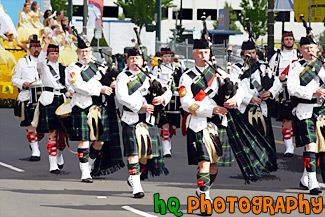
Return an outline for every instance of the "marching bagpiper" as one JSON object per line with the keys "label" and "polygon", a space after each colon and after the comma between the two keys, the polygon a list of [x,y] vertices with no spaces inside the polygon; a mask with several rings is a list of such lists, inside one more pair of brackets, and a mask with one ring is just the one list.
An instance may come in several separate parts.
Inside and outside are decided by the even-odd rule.
{"label": "marching bagpiper", "polygon": [[[65,65],[58,62],[59,52],[59,47],[56,45],[50,44],[51,38],[47,35],[44,40],[45,44],[38,58],[37,68],[42,82],[44,86],[44,90],[41,95],[39,101],[39,111],[38,131],[44,133],[49,133],[49,137],[47,147],[49,153],[50,173],[60,173],[60,169],[62,169],[64,164],[63,153],[62,153],[66,146],[64,137],[62,139],[63,133],[59,134],[62,129],[59,119],[55,112],[58,107],[66,101],[66,95],[68,96],[73,95],[73,91],[70,87],[68,80],[69,75]],[[61,139],[58,139],[60,135]]]}
{"label": "marching bagpiper", "polygon": [[[79,61],[70,64],[68,68],[69,74],[69,80],[72,87],[75,92],[72,98],[71,104],[72,110],[72,126],[70,136],[70,141],[79,141],[78,146],[78,156],[80,164],[80,168],[82,173],[81,178],[82,182],[92,183],[91,171],[92,165],[102,148],[103,143],[109,140],[109,128],[107,116],[107,109],[103,100],[104,99],[103,95],[108,95],[112,94],[112,88],[101,84],[100,80],[106,72],[105,67],[92,59],[93,49],[90,45],[85,36],[79,36],[75,29],[74,30],[78,40],[78,47],[77,52]],[[89,148],[93,149],[92,151],[93,157],[89,156]],[[90,142],[92,142],[91,148],[90,146]]]}
{"label": "marching bagpiper", "polygon": [[287,86],[287,74],[289,70],[289,66],[292,61],[296,61],[298,59],[297,54],[297,50],[293,48],[295,40],[292,31],[285,31],[282,35],[282,41],[283,50],[281,51],[278,49],[277,51],[269,61],[270,67],[274,72],[277,77],[278,75],[282,85],[282,89],[280,95],[275,99],[278,101],[277,105],[278,115],[277,120],[281,121],[283,122],[282,131],[283,138],[284,142],[286,148],[284,154],[285,157],[292,157],[294,153],[293,138],[293,123],[294,117],[292,114],[293,107],[290,101],[290,97],[288,93]]}
{"label": "marching bagpiper", "polygon": [[164,111],[159,114],[158,127],[161,128],[161,135],[162,139],[163,153],[164,157],[171,157],[171,139],[173,135],[176,135],[176,129],[180,127],[180,117],[181,113],[180,108],[180,102],[177,90],[179,81],[178,83],[174,78],[174,77],[179,79],[182,73],[180,68],[175,66],[171,62],[171,55],[172,53],[169,47],[162,47],[160,53],[162,62],[159,62],[158,66],[154,66],[151,73],[161,81],[162,85],[166,87],[171,89],[173,93],[173,96],[169,104],[165,107]]}
{"label": "marching bagpiper", "polygon": [[[148,174],[149,170],[153,176],[157,176],[163,173],[167,174],[169,173],[164,164],[164,160],[162,154],[162,148],[159,139],[158,129],[155,123],[155,117],[153,114],[156,106],[163,105],[165,106],[169,101],[172,95],[169,88],[161,95],[153,96],[151,97],[152,83],[153,76],[151,76],[145,71],[142,68],[144,61],[140,50],[136,48],[128,50],[127,68],[118,75],[116,86],[116,97],[119,103],[123,105],[123,111],[121,119],[122,125],[122,134],[124,149],[124,156],[128,157],[127,167],[129,172],[128,183],[132,188],[134,198],[141,198],[145,196],[140,181],[140,175]],[[148,96],[153,99],[150,102],[147,96]]]}
{"label": "marching bagpiper", "polygon": [[[273,147],[274,151],[276,150],[271,121],[266,101],[269,99],[274,99],[278,94],[281,89],[281,84],[278,77],[274,76],[272,71],[264,62],[257,59],[255,43],[251,40],[242,42],[242,53],[245,58],[245,63],[237,63],[232,66],[231,74],[233,78],[239,78],[241,84],[243,88],[245,96],[239,108],[240,112],[245,115],[246,119],[255,127],[268,142]],[[275,161],[272,163],[276,164]]]}
{"label": "marching bagpiper", "polygon": [[12,84],[17,87],[21,90],[17,99],[17,102],[15,106],[15,114],[21,122],[20,125],[22,127],[27,127],[27,139],[29,143],[32,153],[29,159],[31,161],[40,161],[40,152],[38,143],[45,135],[37,132],[35,126],[32,126],[32,120],[33,122],[35,108],[43,88],[39,75],[37,71],[37,60],[41,50],[41,46],[40,41],[37,40],[37,36],[35,34],[30,42],[28,48],[30,55],[23,58],[19,59],[17,64],[14,70],[15,74],[12,76],[11,81]]}
{"label": "marching bagpiper", "polygon": [[322,192],[321,191],[316,176],[316,157],[315,152],[319,149],[325,151],[324,136],[320,128],[319,122],[324,121],[325,117],[324,98],[325,100],[325,75],[324,62],[316,57],[318,46],[314,39],[310,36],[305,37],[301,37],[299,50],[303,57],[302,59],[291,64],[290,65],[288,76],[288,92],[294,100],[294,107],[293,114],[297,117],[296,130],[296,147],[305,147],[305,150],[303,154],[304,166],[304,171],[300,181],[300,186],[304,189],[309,189],[309,194],[316,195]]}

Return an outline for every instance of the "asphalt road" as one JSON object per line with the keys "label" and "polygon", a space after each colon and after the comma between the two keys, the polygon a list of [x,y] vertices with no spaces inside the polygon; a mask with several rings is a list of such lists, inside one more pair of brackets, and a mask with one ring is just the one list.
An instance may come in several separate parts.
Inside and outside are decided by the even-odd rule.
{"label": "asphalt road", "polygon": [[[175,197],[179,200],[179,208],[173,199],[169,199],[170,207],[182,212],[183,216],[199,216],[199,210],[194,210],[194,214],[188,214],[188,208],[193,208],[193,204],[188,206],[188,197],[195,195],[196,183],[196,166],[187,166],[186,143],[186,138],[181,136],[179,130],[173,141],[173,157],[165,161],[171,172],[171,175],[152,178],[142,183],[146,196],[142,199],[132,199],[131,188],[125,183],[128,176],[126,167],[110,176],[95,179],[93,184],[88,184],[80,182],[80,171],[77,156],[66,149],[64,154],[65,164],[61,174],[56,175],[48,173],[48,155],[46,149],[47,136],[41,142],[41,162],[30,162],[26,160],[30,154],[26,137],[25,129],[21,128],[11,109],[0,109],[0,208],[0,217],[74,217],[87,216],[98,217],[117,216],[122,217],[153,216],[177,216],[169,211],[164,215],[155,212],[154,194],[159,193],[159,199],[163,199],[167,204],[168,198]],[[210,192],[212,198],[221,197],[226,201],[226,197],[246,197],[250,199],[256,196],[271,196],[274,200],[273,205],[281,204],[277,198],[281,196],[285,199],[290,196],[298,198],[298,194],[303,193],[304,199],[310,200],[311,196],[305,191],[298,188],[299,180],[303,170],[302,153],[302,148],[296,150],[294,157],[290,158],[283,158],[284,146],[281,142],[281,123],[274,121],[274,131],[277,142],[278,171],[267,176],[255,183],[245,184],[237,164],[226,168],[220,168],[217,179]],[[221,215],[214,212],[212,216],[255,216],[251,209],[247,214],[242,213],[238,203],[235,206],[235,213],[230,213],[230,205],[226,202],[226,209]],[[289,214],[282,213],[282,209],[276,210],[275,216],[304,216],[304,213],[299,213],[299,206]],[[265,213],[261,212],[258,216],[270,216],[271,208]],[[305,210],[311,211],[311,215],[319,211],[311,209],[315,204]],[[71,143],[71,149],[76,150],[76,143]],[[321,210],[324,202],[321,201]],[[317,178],[321,181],[320,174]],[[321,212],[319,216],[324,216]],[[7,168],[11,166],[15,168]]]}

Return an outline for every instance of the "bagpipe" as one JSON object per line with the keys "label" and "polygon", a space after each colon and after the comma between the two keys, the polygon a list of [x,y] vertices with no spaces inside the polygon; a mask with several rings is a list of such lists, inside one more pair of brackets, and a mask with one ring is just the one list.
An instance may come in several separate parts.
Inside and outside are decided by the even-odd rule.
{"label": "bagpipe", "polygon": [[[265,47],[264,52],[265,52],[264,55],[266,59],[261,63],[257,56],[257,61],[254,63],[255,67],[259,70],[261,78],[261,84],[259,87],[256,82],[254,85],[257,85],[257,88],[260,93],[262,93],[269,90],[273,85],[275,79],[275,75],[273,71],[271,78],[268,75],[269,66],[267,58],[267,50]],[[247,30],[249,34],[249,41],[251,41],[255,43],[253,39],[253,36],[250,23],[249,18],[246,18],[247,28]],[[265,65],[266,66],[266,70],[264,71],[261,70],[261,65]],[[256,86],[255,87],[256,89]]]}
{"label": "bagpipe", "polygon": [[[214,70],[217,75],[218,85],[219,83],[218,93],[213,98],[213,99],[219,106],[223,106],[224,102],[229,99],[233,97],[236,93],[238,88],[238,84],[234,84],[230,79],[230,77],[228,77],[224,78],[221,72],[222,71],[226,71],[217,66],[217,64],[216,60],[212,47],[212,43],[210,39],[209,34],[206,23],[206,17],[204,14],[201,18],[203,22],[203,31],[202,35],[205,40],[208,41],[210,50],[210,62],[206,61],[207,64]],[[230,73],[231,65],[231,54],[232,50],[228,49],[227,51],[228,55],[228,59],[227,70],[228,74]]]}
{"label": "bagpipe", "polygon": [[[314,34],[311,27],[308,27],[307,24],[306,19],[305,21],[304,16],[302,13],[300,16],[300,20],[301,19],[306,30],[306,35],[307,37],[311,37],[313,40],[316,45],[317,43],[317,42],[315,38]],[[325,68],[325,60],[324,56],[322,56],[321,52],[318,52],[317,55],[313,55],[312,53],[309,54],[321,62]]]}
{"label": "bagpipe", "polygon": [[[163,86],[158,78],[153,78],[149,73],[149,68],[146,61],[145,62],[145,57],[144,53],[142,49],[143,47],[140,39],[139,34],[137,30],[137,26],[133,28],[137,38],[136,48],[137,47],[143,59],[143,66],[140,66],[136,65],[140,71],[141,70],[149,79],[150,84],[149,91],[151,93],[146,96],[145,97],[147,101],[148,104],[152,104],[153,99],[158,96],[161,96],[166,90],[167,92],[167,87],[163,87]],[[158,113],[162,111],[164,107],[161,103],[160,105],[156,106],[155,107],[153,115],[156,117],[158,114]]]}

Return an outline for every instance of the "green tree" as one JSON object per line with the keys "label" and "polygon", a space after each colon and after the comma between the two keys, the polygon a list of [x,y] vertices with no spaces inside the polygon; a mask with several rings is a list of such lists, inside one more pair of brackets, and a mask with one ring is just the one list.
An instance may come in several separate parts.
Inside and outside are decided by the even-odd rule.
{"label": "green tree", "polygon": [[[225,3],[225,7],[224,5],[225,10],[227,7],[229,10],[229,30],[237,31],[241,31],[240,30],[236,24],[234,23],[238,20],[236,12],[235,13],[230,3],[226,2]],[[218,29],[218,20],[214,22],[213,27],[214,29]]]}
{"label": "green tree", "polygon": [[[154,21],[156,10],[156,1],[154,0],[117,0],[117,2],[113,2],[117,5],[123,8],[124,13],[126,18],[131,18],[131,22],[135,24],[140,28],[139,33],[140,35],[142,29],[146,24],[150,24]],[[161,1],[161,5],[162,15],[168,8],[172,7],[176,7],[172,3],[173,0],[163,0]]]}
{"label": "green tree", "polygon": [[68,0],[51,0],[50,3],[51,1],[52,10],[53,12],[59,10],[64,12],[64,16],[68,16]]}
{"label": "green tree", "polygon": [[245,31],[247,31],[247,25],[245,19],[248,18],[250,19],[251,26],[253,38],[256,40],[257,39],[261,36],[264,36],[267,32],[268,2],[268,0],[241,0],[243,1],[240,3],[240,7],[244,10],[241,11],[241,17],[240,22],[244,28]]}
{"label": "green tree", "polygon": [[[183,34],[183,33],[185,29],[182,25],[178,24],[179,25],[176,25],[176,43],[182,43],[184,41]],[[170,29],[171,33],[172,31],[173,37],[171,37],[169,38],[173,41],[175,40],[174,37],[174,31],[175,29]]]}

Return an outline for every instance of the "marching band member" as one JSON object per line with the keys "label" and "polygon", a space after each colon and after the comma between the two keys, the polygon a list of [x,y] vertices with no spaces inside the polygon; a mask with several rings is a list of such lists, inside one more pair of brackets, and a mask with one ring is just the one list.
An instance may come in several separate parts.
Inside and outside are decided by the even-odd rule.
{"label": "marching band member", "polygon": [[[249,40],[242,43],[242,51],[244,57],[249,56],[248,63],[245,67],[243,63],[237,63],[232,66],[231,74],[234,79],[240,77],[240,83],[244,90],[245,96],[242,103],[239,107],[239,111],[244,114],[247,119],[250,123],[256,127],[261,134],[268,142],[273,147],[274,151],[276,150],[273,132],[269,113],[268,108],[266,101],[275,97],[281,89],[281,84],[278,77],[274,76],[272,71],[263,62],[258,60],[256,54],[256,47],[253,41]],[[264,85],[264,79],[266,79],[265,86]]]}
{"label": "marching band member", "polygon": [[166,90],[163,95],[154,97],[152,103],[148,102],[145,97],[151,94],[149,90],[150,86],[150,80],[147,74],[139,69],[143,64],[143,59],[138,49],[134,48],[128,51],[127,68],[118,75],[116,86],[116,97],[119,103],[123,105],[123,112],[121,120],[122,124],[122,134],[124,149],[124,154],[128,159],[127,167],[129,172],[128,183],[132,188],[134,198],[141,198],[145,196],[140,181],[140,177],[141,171],[144,175],[149,170],[151,171],[152,175],[157,176],[163,173],[168,174],[167,169],[164,165],[164,161],[162,157],[162,150],[159,140],[159,135],[153,114],[155,107],[161,104],[165,106],[169,101],[172,95],[170,89]]}
{"label": "marching band member", "polygon": [[291,63],[290,66],[288,76],[288,91],[291,97],[296,97],[293,113],[297,118],[296,129],[296,147],[305,147],[305,150],[303,154],[304,166],[304,172],[300,182],[300,188],[309,189],[309,193],[312,195],[316,195],[322,192],[321,191],[316,176],[316,159],[315,152],[318,147],[316,142],[320,143],[325,141],[317,141],[317,138],[325,138],[317,134],[322,134],[320,130],[317,130],[317,121],[321,121],[321,118],[325,113],[324,105],[325,93],[324,85],[325,81],[325,70],[322,62],[318,59],[316,59],[316,55],[318,48],[318,46],[312,37],[309,36],[305,37],[301,37],[299,50],[303,57],[303,58],[298,61]]}
{"label": "marching band member", "polygon": [[[29,142],[32,154],[29,160],[32,161],[40,161],[40,153],[39,146],[38,142],[42,139],[44,135],[37,133],[36,128],[32,126],[31,122],[32,124],[35,109],[35,105],[32,104],[37,102],[37,98],[31,100],[31,88],[36,86],[41,87],[42,83],[40,80],[39,75],[37,71],[37,59],[40,53],[41,49],[40,41],[38,41],[36,36],[29,42],[29,48],[30,56],[27,56],[18,60],[18,62],[14,70],[16,72],[12,77],[11,82],[14,86],[18,87],[21,91],[18,97],[18,102],[15,115],[19,117],[21,127],[27,127],[27,139]],[[35,100],[35,102],[32,101]]]}
{"label": "marching band member", "polygon": [[[103,101],[103,95],[110,95],[112,92],[112,88],[107,86],[102,85],[100,81],[102,77],[106,72],[104,67],[97,63],[92,61],[92,57],[93,50],[90,45],[85,36],[81,37],[77,34],[78,42],[78,50],[77,50],[79,61],[73,63],[68,67],[70,83],[75,92],[72,98],[71,104],[72,110],[72,127],[70,137],[70,141],[79,141],[78,146],[78,156],[80,163],[80,167],[82,174],[81,178],[82,182],[91,183],[93,182],[90,172],[94,159],[89,163],[89,147],[95,149],[99,153],[104,142],[109,140],[109,129],[107,117],[107,111]],[[93,142],[91,146],[90,145],[90,141]]]}
{"label": "marching band member", "polygon": [[[182,108],[190,114],[185,118],[187,131],[187,152],[189,165],[198,165],[197,180],[197,188],[196,192],[197,196],[205,193],[205,198],[211,200],[209,190],[217,175],[218,170],[218,166],[231,166],[234,160],[228,140],[226,131],[227,113],[227,109],[231,109],[237,107],[240,103],[243,96],[239,94],[227,100],[222,107],[214,101],[213,97],[218,94],[219,83],[215,72],[208,64],[210,53],[208,41],[204,39],[198,40],[194,40],[193,55],[196,64],[194,68],[190,69],[183,74],[180,80],[180,87],[178,91],[180,97]],[[213,134],[214,140],[206,138]],[[223,76],[227,77],[226,72],[223,71]]]}
{"label": "marching band member", "polygon": [[62,169],[64,164],[63,154],[62,153],[65,147],[64,139],[59,140],[59,132],[61,129],[61,125],[55,112],[58,107],[66,101],[65,94],[69,91],[68,96],[73,95],[73,90],[69,88],[68,76],[69,76],[66,66],[58,62],[59,51],[59,47],[50,43],[51,39],[50,35],[44,38],[45,44],[38,58],[38,64],[37,66],[40,77],[44,86],[44,89],[39,100],[40,106],[40,114],[38,126],[38,130],[43,133],[49,133],[49,137],[47,147],[49,153],[50,173],[60,173],[60,169]]}
{"label": "marching band member", "polygon": [[293,48],[295,40],[292,31],[284,31],[282,36],[282,40],[283,50],[274,54],[270,61],[270,67],[279,78],[281,82],[282,88],[279,100],[279,115],[277,118],[277,120],[283,121],[282,132],[284,143],[286,148],[284,154],[285,157],[292,157],[294,153],[293,138],[293,123],[294,117],[292,114],[293,107],[289,100],[289,95],[287,89],[287,73],[289,69],[289,66],[291,62],[298,59],[297,55],[297,51]]}
{"label": "marching band member", "polygon": [[[178,108],[173,111],[166,106],[164,112],[159,114],[159,121],[158,125],[161,129],[161,136],[163,140],[162,143],[163,149],[163,153],[164,157],[171,157],[171,139],[173,135],[176,135],[176,129],[180,127],[180,111],[178,101],[179,103],[178,96],[178,92],[174,89],[178,87],[178,84],[175,83],[174,76],[179,78],[181,75],[181,71],[174,66],[171,62],[171,50],[167,47],[163,47],[160,52],[162,63],[157,66],[153,67],[152,71],[151,73],[160,80],[162,84],[166,87],[171,86],[174,97],[173,102],[176,107],[178,104]],[[176,72],[177,75],[174,75],[174,72]]]}

